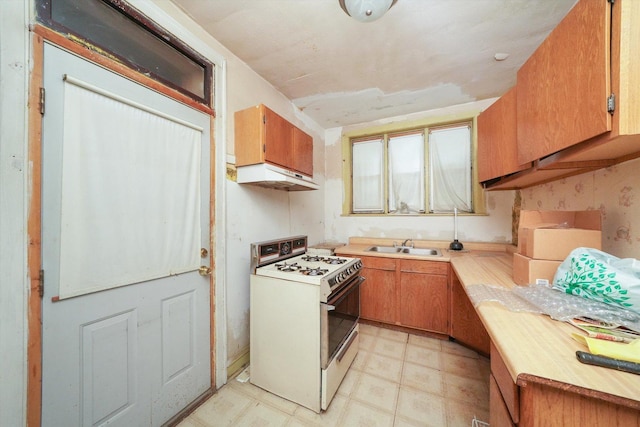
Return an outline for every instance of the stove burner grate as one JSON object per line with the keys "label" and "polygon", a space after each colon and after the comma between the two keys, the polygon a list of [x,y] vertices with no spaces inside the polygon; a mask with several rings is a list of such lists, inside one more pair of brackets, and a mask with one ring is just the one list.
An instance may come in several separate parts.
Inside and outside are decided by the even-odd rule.
{"label": "stove burner grate", "polygon": [[306,255],[301,258],[303,261],[312,262],[319,262],[324,260],[324,258],[320,256],[316,255]]}
{"label": "stove burner grate", "polygon": [[281,264],[275,264],[275,268],[276,267],[278,271],[288,272],[292,272],[300,270],[301,268],[303,268],[296,263],[293,263],[289,264],[285,262]]}
{"label": "stove burner grate", "polygon": [[324,258],[323,261],[324,262],[328,264],[335,265],[342,264],[346,262],[346,260],[341,258]]}
{"label": "stove burner grate", "polygon": [[299,271],[304,275],[313,276],[321,276],[328,272],[328,269],[316,268],[307,268]]}

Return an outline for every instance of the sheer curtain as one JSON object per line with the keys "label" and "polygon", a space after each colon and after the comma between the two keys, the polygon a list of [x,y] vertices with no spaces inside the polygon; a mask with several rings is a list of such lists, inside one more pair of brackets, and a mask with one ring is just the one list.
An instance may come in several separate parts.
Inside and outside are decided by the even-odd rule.
{"label": "sheer curtain", "polygon": [[469,212],[473,210],[472,202],[471,151],[471,127],[466,124],[462,126],[439,128],[435,128],[429,131],[430,199],[430,210],[434,212],[450,212],[456,209]]}
{"label": "sheer curtain", "polygon": [[200,261],[200,174],[202,130],[179,119],[164,115],[74,79],[68,76],[65,82],[64,125],[62,169],[60,244],[60,299],[199,269]]}
{"label": "sheer curtain", "polygon": [[391,136],[388,143],[389,191],[389,211],[400,214],[419,213],[425,211],[425,179],[424,156],[424,133],[416,133],[407,135]]}
{"label": "sheer curtain", "polygon": [[383,212],[384,190],[383,184],[384,160],[383,139],[379,136],[377,139],[355,142],[352,144],[352,174],[353,212]]}

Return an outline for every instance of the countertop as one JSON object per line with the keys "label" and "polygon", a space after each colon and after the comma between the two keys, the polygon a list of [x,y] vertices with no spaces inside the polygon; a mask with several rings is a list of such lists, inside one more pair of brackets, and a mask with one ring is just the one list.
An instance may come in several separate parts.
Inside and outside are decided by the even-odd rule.
{"label": "countertop", "polygon": [[[484,301],[475,308],[493,342],[502,357],[514,382],[520,386],[525,386],[529,382],[539,383],[633,408],[640,409],[640,376],[611,369],[582,364],[576,359],[575,351],[587,349],[571,338],[571,334],[580,331],[569,324],[551,319],[545,315],[511,311],[498,302]],[[415,241],[415,247],[436,247],[443,249],[441,257],[408,256],[404,254],[379,254],[365,251],[372,245],[392,244],[394,239],[375,239],[351,238],[348,245],[336,251],[354,256],[377,256],[397,258],[425,259],[450,263],[464,287],[476,284],[499,285],[509,288],[517,286],[512,279],[513,245],[465,243],[465,252],[447,251],[448,242]]]}

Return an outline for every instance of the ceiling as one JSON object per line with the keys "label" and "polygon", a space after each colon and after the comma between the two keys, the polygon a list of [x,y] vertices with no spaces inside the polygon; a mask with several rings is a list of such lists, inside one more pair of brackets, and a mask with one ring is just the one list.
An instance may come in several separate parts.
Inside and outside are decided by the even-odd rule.
{"label": "ceiling", "polygon": [[[172,0],[215,38],[281,92],[323,128],[328,128],[366,122],[500,96],[516,83],[516,72],[547,35],[568,12],[577,0],[400,0],[379,20],[363,24],[346,15],[335,0]],[[494,60],[496,52],[510,55],[503,61]]]}

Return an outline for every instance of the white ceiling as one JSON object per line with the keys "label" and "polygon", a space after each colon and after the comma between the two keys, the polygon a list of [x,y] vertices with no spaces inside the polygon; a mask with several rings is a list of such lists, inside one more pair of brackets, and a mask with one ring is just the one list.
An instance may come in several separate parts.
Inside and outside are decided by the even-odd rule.
{"label": "white ceiling", "polygon": [[[324,128],[354,124],[500,96],[515,84],[517,70],[577,0],[400,0],[378,21],[363,24],[347,16],[339,6],[338,0],[172,0],[215,38],[246,63]],[[503,62],[494,61],[495,53],[508,53],[509,57]]]}

